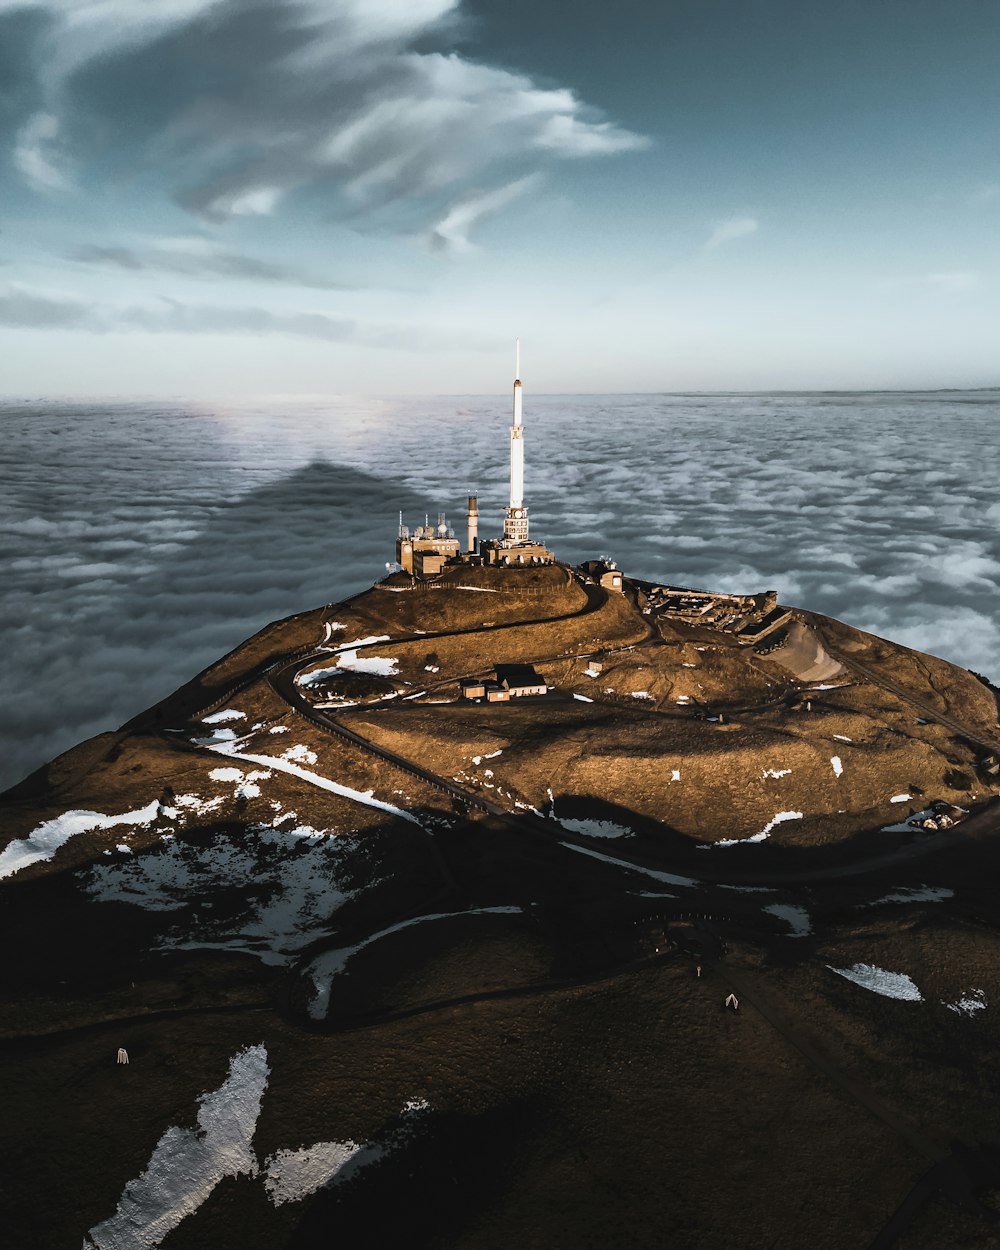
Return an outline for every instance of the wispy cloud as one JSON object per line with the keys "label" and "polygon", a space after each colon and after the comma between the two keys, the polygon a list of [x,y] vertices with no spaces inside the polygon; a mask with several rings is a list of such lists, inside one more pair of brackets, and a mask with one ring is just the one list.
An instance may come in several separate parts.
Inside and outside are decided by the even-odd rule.
{"label": "wispy cloud", "polygon": [[74,298],[29,290],[18,286],[12,286],[0,291],[0,325],[22,329],[48,329],[52,328],[99,329],[89,305]]}
{"label": "wispy cloud", "polygon": [[476,193],[460,198],[448,206],[446,213],[431,229],[428,236],[431,247],[435,250],[459,253],[471,251],[473,247],[468,236],[472,227],[485,217],[491,215],[509,203],[538,187],[542,176],[536,172],[488,192]]}
{"label": "wispy cloud", "polygon": [[943,292],[964,292],[972,289],[979,284],[979,276],[975,273],[970,271],[932,272],[912,280],[917,284],[928,286]]}
{"label": "wispy cloud", "polygon": [[1000,202],[1000,182],[993,182],[982,186],[978,189],[969,197],[970,203],[977,205]]}
{"label": "wispy cloud", "polygon": [[48,112],[40,112],[35,114],[23,125],[18,134],[13,157],[14,164],[29,186],[38,191],[58,191],[63,190],[70,184],[65,172],[60,166],[61,158],[56,147],[59,130],[59,120]]}
{"label": "wispy cloud", "polygon": [[199,235],[151,240],[137,246],[126,246],[93,244],[80,247],[69,256],[75,261],[134,272],[145,271],[164,272],[207,278],[225,277],[265,282],[278,282],[322,289],[349,289],[349,285],[324,279],[289,266],[279,265],[250,256],[226,250]]}
{"label": "wispy cloud", "polygon": [[733,217],[716,223],[704,246],[706,250],[713,250],[732,241],[757,233],[760,226],[756,219],[748,217]]}
{"label": "wispy cloud", "polygon": [[161,334],[251,336],[263,337],[277,335],[333,342],[350,342],[361,346],[409,350],[461,346],[471,351],[486,346],[468,335],[422,327],[368,322],[319,310],[280,312],[256,306],[189,303],[163,298],[151,302],[123,305],[86,303],[67,295],[12,286],[0,291],[0,326],[17,329],[67,329],[96,334],[140,332]]}
{"label": "wispy cloud", "polygon": [[[296,192],[313,187],[334,213],[365,211],[366,224],[410,234],[421,215],[427,229],[461,251],[473,223],[516,197],[509,188],[558,159],[596,158],[642,149],[649,141],[588,108],[569,88],[541,87],[526,75],[466,59],[447,47],[460,12],[457,0],[257,0],[253,5],[215,0],[161,0],[146,6],[130,0],[37,0],[50,19],[38,85],[46,104],[23,128],[18,168],[36,190],[55,189],[70,177],[58,154],[68,150],[83,172],[94,158],[126,164],[147,179],[160,179],[168,197],[209,220],[272,215]],[[23,0],[0,0],[0,12],[15,8]],[[484,193],[471,189],[492,183],[502,189]]]}

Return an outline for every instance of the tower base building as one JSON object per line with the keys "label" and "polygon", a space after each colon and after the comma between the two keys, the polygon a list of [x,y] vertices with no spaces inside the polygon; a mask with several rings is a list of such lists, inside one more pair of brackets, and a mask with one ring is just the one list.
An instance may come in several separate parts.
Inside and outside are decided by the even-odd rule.
{"label": "tower base building", "polygon": [[479,549],[483,564],[492,565],[513,566],[553,564],[556,556],[542,544],[534,541],[510,542],[504,539],[497,540],[482,540],[479,545]]}
{"label": "tower base building", "polygon": [[412,531],[403,522],[401,513],[396,544],[396,562],[403,571],[418,579],[438,576],[448,564],[508,566],[548,565],[555,562],[555,555],[542,544],[529,538],[528,509],[524,501],[524,430],[522,422],[522,389],[519,374],[519,340],[516,340],[515,375],[513,397],[513,420],[510,429],[510,488],[509,503],[504,513],[503,537],[498,539],[478,539],[478,502],[476,496],[469,496],[467,518],[468,550],[463,553],[453,530],[448,527],[444,514],[439,514],[437,529],[426,522]]}

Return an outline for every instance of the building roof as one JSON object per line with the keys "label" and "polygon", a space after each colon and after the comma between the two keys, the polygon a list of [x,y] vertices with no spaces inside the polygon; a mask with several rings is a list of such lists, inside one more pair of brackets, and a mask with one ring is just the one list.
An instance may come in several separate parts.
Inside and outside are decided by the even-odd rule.
{"label": "building roof", "polygon": [[510,686],[537,686],[544,685],[544,679],[538,674],[533,665],[529,664],[508,664],[496,666],[497,680]]}

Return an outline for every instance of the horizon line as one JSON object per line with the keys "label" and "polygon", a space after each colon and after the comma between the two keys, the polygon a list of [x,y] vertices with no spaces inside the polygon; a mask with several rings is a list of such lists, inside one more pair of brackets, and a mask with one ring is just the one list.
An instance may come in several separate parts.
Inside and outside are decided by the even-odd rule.
{"label": "horizon line", "polygon": [[[171,393],[134,393],[82,392],[78,394],[0,394],[0,403],[93,402],[144,402],[163,401],[186,402],[289,400],[426,398],[494,398],[506,393],[490,391],[330,391],[304,392],[219,392],[199,394]],[[688,388],[677,390],[589,390],[585,391],[531,390],[531,396],[562,397],[597,396],[702,396],[834,395],[929,394],[972,394],[1000,391],[1000,380],[996,384],[975,386],[889,387],[798,387],[704,389]]]}

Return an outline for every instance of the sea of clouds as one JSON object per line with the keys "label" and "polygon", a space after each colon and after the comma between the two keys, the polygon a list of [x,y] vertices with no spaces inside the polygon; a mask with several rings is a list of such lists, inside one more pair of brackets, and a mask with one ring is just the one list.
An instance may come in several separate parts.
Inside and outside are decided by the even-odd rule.
{"label": "sea of clouds", "polygon": [[[0,499],[2,586],[0,609],[0,694],[3,706],[0,786],[5,786],[87,736],[115,727],[167,693],[270,620],[356,593],[384,573],[393,552],[399,508],[411,525],[444,508],[461,536],[467,493],[479,493],[482,535],[498,531],[506,491],[509,409],[505,398],[451,397],[411,399],[258,401],[250,404],[4,402],[0,459],[8,488]],[[1000,578],[1000,392],[904,394],[529,396],[526,402],[526,492],[534,533],[570,562],[609,553],[632,575],[681,585],[739,592],[775,588],[783,602],[809,607],[971,668],[1000,683],[997,589]]]}

